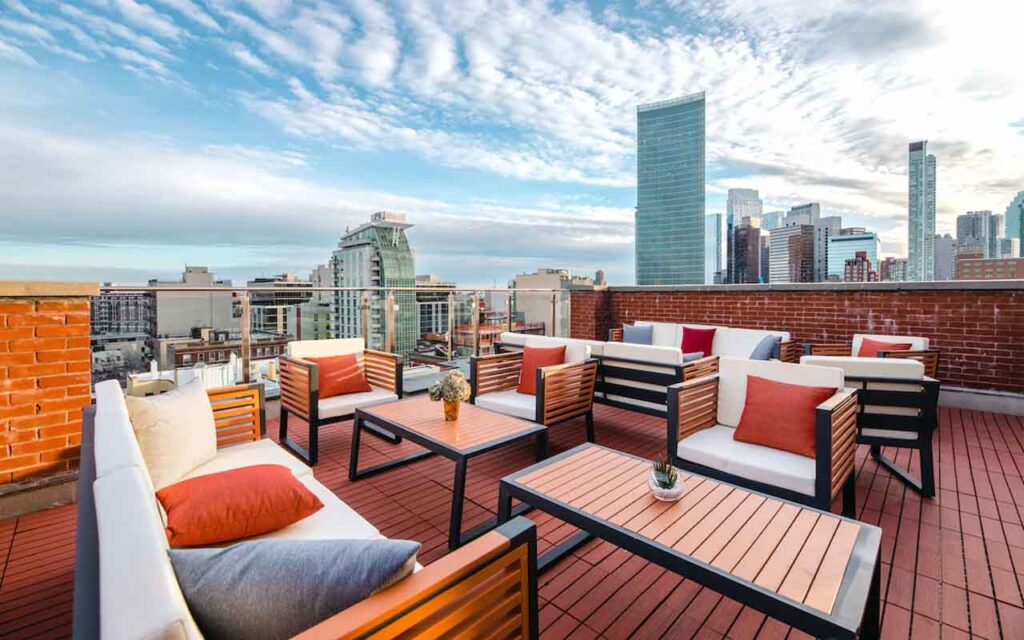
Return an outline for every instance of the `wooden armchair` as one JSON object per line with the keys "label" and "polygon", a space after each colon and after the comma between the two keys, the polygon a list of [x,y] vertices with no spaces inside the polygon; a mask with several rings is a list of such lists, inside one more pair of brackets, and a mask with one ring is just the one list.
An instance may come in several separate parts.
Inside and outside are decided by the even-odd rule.
{"label": "wooden armchair", "polygon": [[587,441],[594,442],[593,411],[594,389],[597,376],[598,361],[592,358],[538,369],[536,373],[537,394],[533,396],[517,392],[523,353],[518,351],[475,357],[471,358],[470,367],[471,401],[484,408],[530,420],[549,427],[581,416],[585,416]]}
{"label": "wooden armchair", "polygon": [[[854,461],[856,442],[857,390],[843,388],[842,372],[834,368],[823,374],[798,370],[811,368],[793,364],[722,358],[720,373],[676,384],[669,388],[669,405],[667,453],[676,466],[697,473],[828,511],[834,498],[842,491],[843,514],[852,517],[855,509]],[[817,407],[815,418],[815,455],[813,459],[788,452],[734,440],[733,433],[742,411],[747,375],[757,375],[795,384],[830,386],[834,384],[840,389],[828,400]]]}
{"label": "wooden armchair", "polygon": [[881,341],[896,342],[908,342],[912,344],[912,349],[906,350],[878,351],[878,357],[911,359],[919,361],[924,365],[925,375],[930,378],[937,378],[940,355],[940,350],[930,348],[929,339],[925,337],[855,334],[851,342],[808,343],[805,349],[806,355],[817,356],[829,356],[858,357],[862,340],[868,338]]}
{"label": "wooden armchair", "polygon": [[[397,355],[364,348],[362,339],[333,339],[290,342],[288,346],[289,355],[279,357],[280,385],[281,390],[279,434],[280,443],[310,465],[318,463],[319,428],[352,418],[356,409],[399,399],[402,395],[402,359]],[[342,355],[355,353],[368,383],[372,388],[371,392],[349,394],[320,399],[318,389],[319,366],[306,359]],[[308,426],[308,450],[288,437],[288,419],[291,414],[305,420]],[[366,431],[394,443],[400,442],[400,438],[373,425],[365,425]]]}
{"label": "wooden armchair", "polygon": [[344,640],[368,638],[472,638],[493,637],[535,639],[539,636],[538,616],[536,528],[531,521],[519,516],[400,581],[296,636],[295,640]]}

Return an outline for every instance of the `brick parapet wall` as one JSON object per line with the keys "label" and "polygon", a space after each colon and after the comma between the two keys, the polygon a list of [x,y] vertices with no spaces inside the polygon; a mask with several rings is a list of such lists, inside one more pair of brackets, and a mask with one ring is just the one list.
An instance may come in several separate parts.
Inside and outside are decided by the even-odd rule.
{"label": "brick parapet wall", "polygon": [[97,286],[63,283],[20,283],[0,282],[0,486],[69,473],[77,469],[80,445],[82,408],[90,403],[91,364],[89,328],[89,296],[97,293]]}
{"label": "brick parapet wall", "polygon": [[941,353],[939,377],[948,386],[1024,393],[1024,282],[1016,283],[955,286],[950,283],[894,286],[885,282],[878,286],[860,285],[854,287],[814,286],[773,287],[765,286],[655,288],[619,287],[594,291],[573,291],[572,300],[571,336],[605,340],[608,328],[639,320],[693,323],[790,331],[796,342],[850,342],[854,333],[866,333],[926,336]]}

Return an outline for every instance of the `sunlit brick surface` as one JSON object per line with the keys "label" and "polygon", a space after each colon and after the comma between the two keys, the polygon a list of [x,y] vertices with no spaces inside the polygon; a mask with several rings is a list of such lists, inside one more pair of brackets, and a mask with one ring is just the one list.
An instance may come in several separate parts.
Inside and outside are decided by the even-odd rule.
{"label": "sunlit brick surface", "polygon": [[[862,446],[858,463],[858,517],[883,527],[883,638],[1024,637],[1024,527],[1021,520],[1024,509],[1024,417],[943,409],[937,443],[939,497],[924,501],[871,462]],[[593,542],[540,577],[541,623],[544,638],[709,637],[756,638],[804,637],[779,623],[605,543]],[[74,506],[68,506],[0,523],[0,638],[58,637],[69,634],[74,542]],[[415,539],[422,543],[421,561],[426,564],[444,554],[453,469],[452,463],[438,457],[351,484],[346,478],[350,431],[347,422],[321,431],[322,460],[315,475],[390,537]],[[488,454],[470,464],[465,528],[492,516],[497,497],[497,478],[531,462],[532,444]],[[597,438],[601,444],[651,457],[661,455],[665,442],[664,421],[626,411],[597,407]],[[412,452],[415,444],[390,445],[371,437],[363,437],[365,465]],[[530,515],[539,525],[542,550],[572,533],[568,526],[536,512]],[[583,441],[582,422],[552,429],[552,452],[562,451]],[[909,456],[896,453],[897,461],[907,465]]]}

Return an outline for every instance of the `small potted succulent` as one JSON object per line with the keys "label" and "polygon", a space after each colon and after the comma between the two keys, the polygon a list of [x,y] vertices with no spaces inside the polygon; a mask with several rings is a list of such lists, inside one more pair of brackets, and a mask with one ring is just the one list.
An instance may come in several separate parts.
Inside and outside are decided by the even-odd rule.
{"label": "small potted succulent", "polygon": [[683,483],[675,468],[669,460],[661,460],[652,463],[652,469],[648,482],[650,490],[656,499],[671,502],[679,500],[683,493]]}
{"label": "small potted succulent", "polygon": [[429,387],[428,394],[431,401],[443,401],[445,421],[454,421],[458,419],[460,403],[469,399],[471,392],[471,387],[462,374],[457,371],[452,371],[441,380]]}

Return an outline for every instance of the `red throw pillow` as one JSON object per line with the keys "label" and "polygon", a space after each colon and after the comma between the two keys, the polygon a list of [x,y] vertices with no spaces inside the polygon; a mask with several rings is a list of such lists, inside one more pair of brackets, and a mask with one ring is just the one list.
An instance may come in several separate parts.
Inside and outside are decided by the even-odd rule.
{"label": "red throw pillow", "polygon": [[736,440],[787,451],[809,457],[815,457],[815,408],[831,397],[837,390],[832,387],[815,387],[783,383],[755,376],[748,376],[745,404],[740,421],[732,436]]}
{"label": "red throw pillow", "polygon": [[537,391],[536,386],[536,373],[537,369],[564,363],[566,347],[564,346],[542,348],[538,347],[524,346],[519,381],[517,391],[524,394],[535,395]]}
{"label": "red throw pillow", "polygon": [[261,464],[200,476],[167,486],[156,493],[167,514],[166,534],[171,547],[211,545],[251,537],[283,528],[311,515],[323,507],[322,502],[283,465]]}
{"label": "red throw pillow", "polygon": [[856,357],[878,357],[878,351],[900,351],[909,350],[914,346],[910,343],[898,343],[876,340],[868,338],[862,338],[861,345]]}
{"label": "red throw pillow", "polygon": [[368,392],[372,390],[365,378],[363,370],[358,361],[356,354],[348,354],[338,356],[315,358],[306,358],[306,360],[317,364],[319,368],[318,379],[318,391],[320,399],[346,394]]}
{"label": "red throw pillow", "polygon": [[712,349],[716,328],[707,329],[684,326],[682,338],[681,349],[683,353],[689,353],[702,352],[704,357],[712,356]]}

